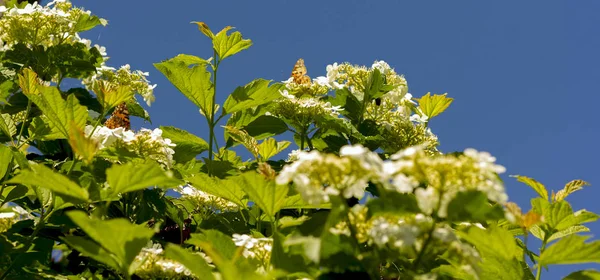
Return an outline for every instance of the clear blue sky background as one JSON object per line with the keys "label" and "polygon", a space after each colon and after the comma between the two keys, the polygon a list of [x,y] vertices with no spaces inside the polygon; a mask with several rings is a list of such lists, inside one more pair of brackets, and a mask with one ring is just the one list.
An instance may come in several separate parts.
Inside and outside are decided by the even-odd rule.
{"label": "clear blue sky background", "polygon": [[[337,62],[371,65],[374,60],[385,60],[408,80],[410,92],[417,98],[428,92],[447,93],[456,100],[448,110],[432,122],[432,129],[440,138],[442,151],[449,152],[470,147],[491,152],[507,170],[504,178],[510,198],[527,211],[534,192],[507,175],[518,174],[534,177],[555,191],[572,179],[584,179],[593,185],[568,197],[574,208],[599,212],[600,178],[599,118],[596,112],[600,102],[598,87],[600,72],[599,1],[244,1],[158,1],[74,0],[75,4],[109,20],[109,26],[81,34],[95,43],[105,46],[110,57],[108,64],[117,67],[128,62],[132,68],[150,72],[150,80],[158,85],[155,92],[157,100],[149,110],[153,121],[152,125],[133,120],[134,128],[174,125],[207,139],[207,128],[196,107],[175,89],[151,64],[183,53],[209,58],[212,54],[210,43],[190,21],[205,21],[215,32],[227,25],[235,26],[245,37],[253,40],[254,46],[222,64],[219,74],[219,102],[235,88],[259,77],[279,81],[287,79],[296,60],[304,57],[310,77],[325,75],[325,66]],[[555,266],[543,274],[543,279],[560,279],[572,271],[591,267],[599,269],[599,265]],[[590,224],[592,232],[600,233],[600,223]]]}

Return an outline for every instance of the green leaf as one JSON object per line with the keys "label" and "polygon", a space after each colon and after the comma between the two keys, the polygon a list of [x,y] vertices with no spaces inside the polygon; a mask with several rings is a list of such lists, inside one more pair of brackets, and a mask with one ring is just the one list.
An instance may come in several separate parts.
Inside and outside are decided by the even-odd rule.
{"label": "green leaf", "polygon": [[241,175],[242,179],[241,181],[243,190],[247,193],[251,201],[253,201],[269,217],[271,221],[275,221],[275,216],[282,207],[285,202],[289,188],[286,186],[278,185],[272,180],[267,180],[261,175],[253,171],[251,172],[247,172]]}
{"label": "green leaf", "polygon": [[249,135],[253,136],[255,139],[259,140],[263,139],[284,133],[288,130],[287,124],[282,120],[276,117],[264,115],[260,116],[245,126],[242,127],[243,130],[247,131]]}
{"label": "green leaf", "polygon": [[580,210],[568,216],[561,220],[557,226],[556,224],[556,230],[563,230],[572,226],[595,221],[600,217],[596,214],[585,210]]}
{"label": "green leaf", "polygon": [[522,251],[518,246],[512,234],[508,230],[493,226],[486,230],[475,227],[470,227],[467,233],[456,231],[460,236],[470,243],[474,245],[481,254],[487,256],[496,256],[503,259],[508,260],[515,258],[519,260],[522,256]]}
{"label": "green leaf", "polygon": [[59,131],[64,139],[68,139],[69,137],[72,122],[78,128],[83,130],[87,121],[88,113],[86,108],[80,105],[74,95],[68,95],[66,100],[63,99],[59,91],[56,87],[40,87],[41,94],[31,94],[27,95],[41,110],[44,114],[53,130]]}
{"label": "green leaf", "polygon": [[518,181],[524,183],[529,186],[534,190],[543,198],[548,201],[548,193],[544,185],[535,180],[535,179],[524,176],[518,175],[512,175],[511,177],[517,178]]}
{"label": "green leaf", "polygon": [[134,96],[134,92],[131,87],[127,86],[115,86],[114,83],[104,80],[96,80],[92,87],[93,90],[96,94],[98,100],[102,106],[104,112],[108,112],[109,110],[130,99]]}
{"label": "green leaf", "polygon": [[447,93],[440,95],[436,94],[432,96],[428,93],[419,99],[418,98],[419,107],[424,114],[430,119],[438,115],[447,109],[452,102],[453,102],[453,98],[446,97]]}
{"label": "green leaf", "polygon": [[203,113],[207,118],[211,117],[213,103],[214,89],[211,80],[211,75],[206,68],[209,62],[197,57],[193,59],[188,55],[179,55],[169,60],[153,64],[157,69],[166,76],[173,85],[190,100],[201,109]]}
{"label": "green leaf", "polygon": [[590,229],[584,226],[580,225],[574,225],[572,226],[567,228],[559,231],[551,235],[547,240],[547,242],[562,238],[569,235],[576,234],[574,233],[588,232],[591,230]]}
{"label": "green leaf", "polygon": [[[200,248],[204,249],[209,248],[213,251],[218,254],[217,257],[221,257],[227,260],[233,259],[237,249],[237,247],[234,243],[231,237],[219,231],[215,230],[203,230],[202,233],[191,234],[191,238],[186,241],[186,243],[191,244]],[[208,255],[212,257],[209,252],[205,251]]]}
{"label": "green leaf", "polygon": [[11,94],[15,92],[16,86],[14,82],[10,80],[7,80],[0,83],[0,102],[3,103],[7,103],[7,99]]}
{"label": "green leaf", "polygon": [[205,192],[228,200],[244,208],[247,208],[247,203],[246,194],[241,186],[241,177],[238,176],[226,179],[220,179],[212,177],[204,173],[198,173],[185,178],[190,184],[197,189]]}
{"label": "green leaf", "polygon": [[556,201],[560,201],[564,200],[567,196],[576,191],[580,190],[585,186],[591,185],[590,184],[582,180],[573,180],[566,184],[564,188],[556,193],[557,194],[553,195],[553,200]]}
{"label": "green leaf", "polygon": [[85,13],[79,13],[79,17],[75,20],[74,31],[75,32],[80,32],[89,30],[95,27],[100,24],[105,25],[106,25],[106,21],[94,15],[90,15]]}
{"label": "green leaf", "polygon": [[224,114],[229,114],[245,110],[246,109],[262,105],[270,102],[280,97],[279,90],[284,86],[280,84],[276,84],[269,86],[270,81],[262,79],[257,79],[242,87],[236,88],[233,93],[230,94],[223,105],[223,110]]}
{"label": "green leaf", "polygon": [[205,259],[201,255],[195,254],[179,246],[168,243],[165,249],[165,257],[166,257],[180,263],[190,270],[192,273],[200,279],[205,279],[210,280],[215,278],[212,272],[212,268],[208,265]]}
{"label": "green leaf", "polygon": [[562,279],[564,280],[600,280],[600,272],[599,272],[595,270],[583,270],[575,272],[574,272]]}
{"label": "green leaf", "polygon": [[243,50],[248,49],[252,45],[252,41],[249,39],[243,39],[241,33],[237,31],[232,33],[229,35],[226,33],[233,28],[228,26],[219,32],[214,36],[213,43],[213,48],[217,53],[220,60],[222,60]]}
{"label": "green leaf", "polygon": [[587,243],[583,243],[590,237],[588,236],[570,235],[558,241],[542,252],[539,258],[539,264],[537,265],[545,266],[553,264],[566,264],[589,263],[593,262],[596,263],[600,263],[600,240]]}
{"label": "green leaf", "polygon": [[286,198],[281,208],[282,209],[328,209],[332,208],[330,203],[326,203],[319,205],[310,204],[304,200],[300,194],[290,196]]}
{"label": "green leaf", "polygon": [[149,114],[138,102],[135,98],[132,98],[128,100],[127,99],[126,104],[127,108],[130,114],[130,116],[133,116],[141,118],[145,120],[146,121],[151,123],[151,119]]}
{"label": "green leaf", "polygon": [[121,272],[129,275],[133,274],[135,268],[131,265],[141,250],[155,233],[145,225],[137,225],[131,224],[127,219],[121,218],[108,220],[90,219],[87,213],[80,211],[70,211],[65,214],[76,224],[92,239],[96,242],[106,251],[112,253],[118,262]]}
{"label": "green leaf", "polygon": [[267,161],[268,160],[272,157],[278,154],[285,149],[292,143],[288,141],[284,141],[278,142],[273,138],[269,138],[265,140],[258,146],[259,152],[259,153],[263,161]]}
{"label": "green leaf", "polygon": [[8,114],[1,114],[0,117],[0,131],[2,131],[6,136],[11,137],[17,133],[17,129],[15,124],[10,115]]}
{"label": "green leaf", "polygon": [[571,207],[569,203],[565,201],[556,202],[551,204],[546,213],[543,213],[544,219],[546,224],[548,224],[551,228],[560,230],[564,228],[558,226],[564,223],[568,222],[570,216],[574,214]]}
{"label": "green leaf", "polygon": [[163,188],[168,188],[177,186],[182,184],[183,182],[173,177],[172,171],[164,171],[157,162],[149,161],[142,164],[130,162],[122,165],[114,165],[106,171],[107,177],[107,181],[112,191],[111,193],[113,196],[118,194],[140,190],[150,187],[155,186]]}
{"label": "green leaf", "polygon": [[51,169],[41,164],[30,163],[30,170],[22,170],[19,174],[8,181],[7,184],[14,183],[22,184],[31,187],[37,186],[43,188],[53,191],[53,192],[66,198],[72,199],[78,202],[87,202],[89,197],[87,190],[81,187],[76,183],[72,181],[67,177],[54,171]]}
{"label": "green leaf", "polygon": [[272,254],[270,261],[274,268],[278,269],[282,269],[289,273],[293,272],[304,271],[306,270],[306,267],[303,256],[299,254],[292,254],[288,249],[287,252],[283,244],[285,241],[285,236],[279,232],[275,232],[273,238]]}
{"label": "green leaf", "polygon": [[0,193],[0,194],[3,198],[3,200],[1,204],[0,202],[0,206],[12,201],[14,201],[21,198],[26,196],[29,190],[28,188],[21,185],[16,185],[18,186],[11,186],[5,187],[2,193]]}
{"label": "green leaf", "polygon": [[207,150],[208,149],[208,145],[205,140],[186,131],[181,129],[170,126],[161,126],[160,128],[163,132],[162,136],[165,138],[168,138],[177,145],[173,148],[175,152],[174,159],[176,162],[183,163],[193,159],[199,154]]}
{"label": "green leaf", "polygon": [[81,253],[83,255],[91,258],[97,261],[105,264],[119,271],[122,269],[120,263],[116,260],[114,258],[111,253],[98,244],[92,241],[80,236],[67,236],[60,238],[64,241],[70,246]]}
{"label": "green leaf", "polygon": [[13,158],[13,154],[12,150],[8,147],[4,145],[0,145],[0,181],[3,181],[5,176],[9,170]]}
{"label": "green leaf", "polygon": [[499,205],[491,205],[488,201],[487,197],[483,192],[474,190],[470,191],[460,192],[452,199],[448,205],[448,220],[456,222],[485,222],[491,220],[497,220],[504,217],[504,209]]}
{"label": "green leaf", "polygon": [[70,136],[69,134],[68,142],[72,149],[79,158],[83,159],[83,163],[89,164],[91,163],[98,149],[98,143],[94,140],[86,136],[83,130],[81,130],[73,123],[71,123]]}
{"label": "green leaf", "polygon": [[420,209],[418,205],[417,201],[415,197],[412,193],[408,194],[399,193],[394,191],[384,191],[386,192],[381,192],[379,197],[371,199],[367,201],[367,206],[370,216],[390,214],[420,213]]}

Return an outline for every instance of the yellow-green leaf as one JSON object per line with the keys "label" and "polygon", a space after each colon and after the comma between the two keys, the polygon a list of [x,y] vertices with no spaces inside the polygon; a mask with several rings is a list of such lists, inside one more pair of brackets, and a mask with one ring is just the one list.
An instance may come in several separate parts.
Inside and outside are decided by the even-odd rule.
{"label": "yellow-green leaf", "polygon": [[253,172],[248,172],[238,177],[243,189],[248,195],[251,200],[273,221],[277,212],[281,209],[285,202],[289,188],[283,185],[278,185],[272,180],[268,180],[258,173],[251,171]]}
{"label": "yellow-green leaf", "polygon": [[241,33],[237,31],[229,35],[228,36],[227,32],[234,27],[227,26],[215,35],[213,39],[213,47],[219,56],[219,59],[222,60],[228,57],[248,48],[252,45],[252,41],[249,39],[243,39]]}
{"label": "yellow-green leaf", "polygon": [[233,178],[223,179],[214,178],[204,173],[197,173],[185,178],[189,183],[191,185],[197,189],[216,196],[230,201],[238,205],[243,208],[247,208],[247,200],[246,195],[237,179]]}
{"label": "yellow-green leaf", "polygon": [[583,243],[590,237],[588,236],[570,235],[556,242],[541,253],[539,260],[539,265],[544,266],[555,264],[562,264],[595,263],[600,263],[600,240],[587,243]]}
{"label": "yellow-green leaf", "polygon": [[419,107],[424,114],[430,119],[438,115],[447,109],[452,102],[453,102],[453,98],[446,97],[447,93],[440,95],[437,94],[432,96],[428,93],[419,99],[418,98]]}
{"label": "yellow-green leaf", "polygon": [[215,36],[213,32],[210,29],[206,23],[202,22],[191,22],[197,24],[200,31],[205,35],[212,40]]}
{"label": "yellow-green leaf", "polygon": [[7,183],[17,183],[32,187],[36,186],[50,190],[57,194],[74,200],[78,202],[84,202],[88,201],[89,197],[87,190],[81,187],[76,183],[72,181],[67,177],[41,164],[30,163],[29,165],[30,169],[21,170],[19,174],[8,181]]}
{"label": "yellow-green leaf", "polygon": [[114,84],[104,80],[96,80],[93,85],[92,89],[96,94],[101,105],[104,111],[107,112],[111,109],[124,102],[130,99],[134,96],[134,91],[128,86],[115,86]]}
{"label": "yellow-green leaf", "polygon": [[580,190],[585,186],[591,185],[585,181],[581,180],[573,180],[566,184],[564,188],[556,193],[553,197],[554,202],[555,201],[560,201],[564,200],[567,196],[576,191]]}
{"label": "yellow-green leaf", "polygon": [[529,177],[518,175],[511,175],[511,177],[517,178],[518,181],[524,183],[529,186],[541,196],[539,197],[545,198],[543,199],[548,200],[548,193],[544,185],[540,183],[534,179]]}
{"label": "yellow-green leaf", "polygon": [[72,122],[71,129],[68,141],[73,151],[82,159],[84,163],[89,164],[91,163],[98,149],[98,143],[94,140],[90,138],[86,137],[84,131],[80,129]]}
{"label": "yellow-green leaf", "polygon": [[291,143],[292,142],[286,141],[277,142],[274,138],[269,138],[265,140],[260,144],[258,146],[259,153],[263,161],[267,161],[268,160],[288,147]]}
{"label": "yellow-green leaf", "polygon": [[183,182],[174,177],[171,171],[164,171],[157,162],[150,161],[142,164],[130,162],[122,165],[115,164],[106,171],[107,177],[107,181],[110,187],[112,196],[114,196],[119,193],[123,193],[135,191],[155,186],[165,188],[174,187],[183,184]]}
{"label": "yellow-green leaf", "polygon": [[15,124],[13,120],[9,114],[1,114],[0,117],[0,131],[2,131],[6,136],[11,137],[17,133],[17,130]]}

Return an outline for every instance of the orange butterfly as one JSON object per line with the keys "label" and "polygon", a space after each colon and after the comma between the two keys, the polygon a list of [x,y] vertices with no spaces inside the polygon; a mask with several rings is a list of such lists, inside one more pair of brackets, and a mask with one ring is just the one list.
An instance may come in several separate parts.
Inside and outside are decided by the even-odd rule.
{"label": "orange butterfly", "polygon": [[293,78],[293,82],[300,85],[301,84],[309,84],[312,82],[311,81],[310,77],[306,75],[307,71],[306,67],[305,66],[304,61],[301,57],[296,63],[292,71],[291,76]]}
{"label": "orange butterfly", "polygon": [[105,122],[105,126],[111,129],[114,129],[120,127],[124,128],[125,130],[129,130],[131,129],[129,113],[127,106],[125,102],[124,102],[119,105],[116,108],[113,112],[110,118]]}

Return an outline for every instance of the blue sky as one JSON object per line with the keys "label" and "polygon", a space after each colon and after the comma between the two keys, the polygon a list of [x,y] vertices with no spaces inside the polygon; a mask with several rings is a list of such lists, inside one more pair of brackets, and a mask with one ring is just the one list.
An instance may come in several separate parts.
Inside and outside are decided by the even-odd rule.
{"label": "blue sky", "polygon": [[[596,201],[600,196],[600,171],[597,159],[600,155],[599,140],[600,132],[596,110],[600,100],[597,90],[600,71],[599,2],[595,1],[248,1],[179,1],[176,7],[170,1],[108,0],[104,1],[74,0],[75,5],[84,7],[109,20],[109,25],[81,35],[107,48],[110,67],[131,63],[132,68],[150,72],[150,80],[158,85],[155,91],[157,100],[149,110],[154,124],[144,124],[138,120],[132,121],[135,128],[174,125],[207,139],[207,128],[196,107],[175,89],[151,64],[183,53],[209,58],[212,54],[210,43],[190,21],[205,21],[215,32],[227,25],[235,26],[245,37],[253,40],[254,46],[223,63],[220,68],[218,100],[222,102],[234,88],[258,77],[278,81],[287,79],[296,60],[304,57],[310,77],[325,75],[325,66],[337,62],[370,65],[376,60],[385,60],[408,80],[410,92],[417,98],[428,92],[447,93],[456,100],[447,111],[432,121],[431,126],[440,139],[442,151],[449,152],[470,147],[491,152],[507,170],[504,178],[510,198],[526,210],[530,209],[529,200],[536,194],[507,175],[518,174],[533,177],[555,191],[572,179],[584,179],[593,185],[568,197],[574,208],[600,212],[600,206]],[[560,279],[572,271],[587,268],[600,269],[600,265],[554,266],[543,274],[543,279]],[[591,232],[600,232],[600,223],[590,224]]]}

